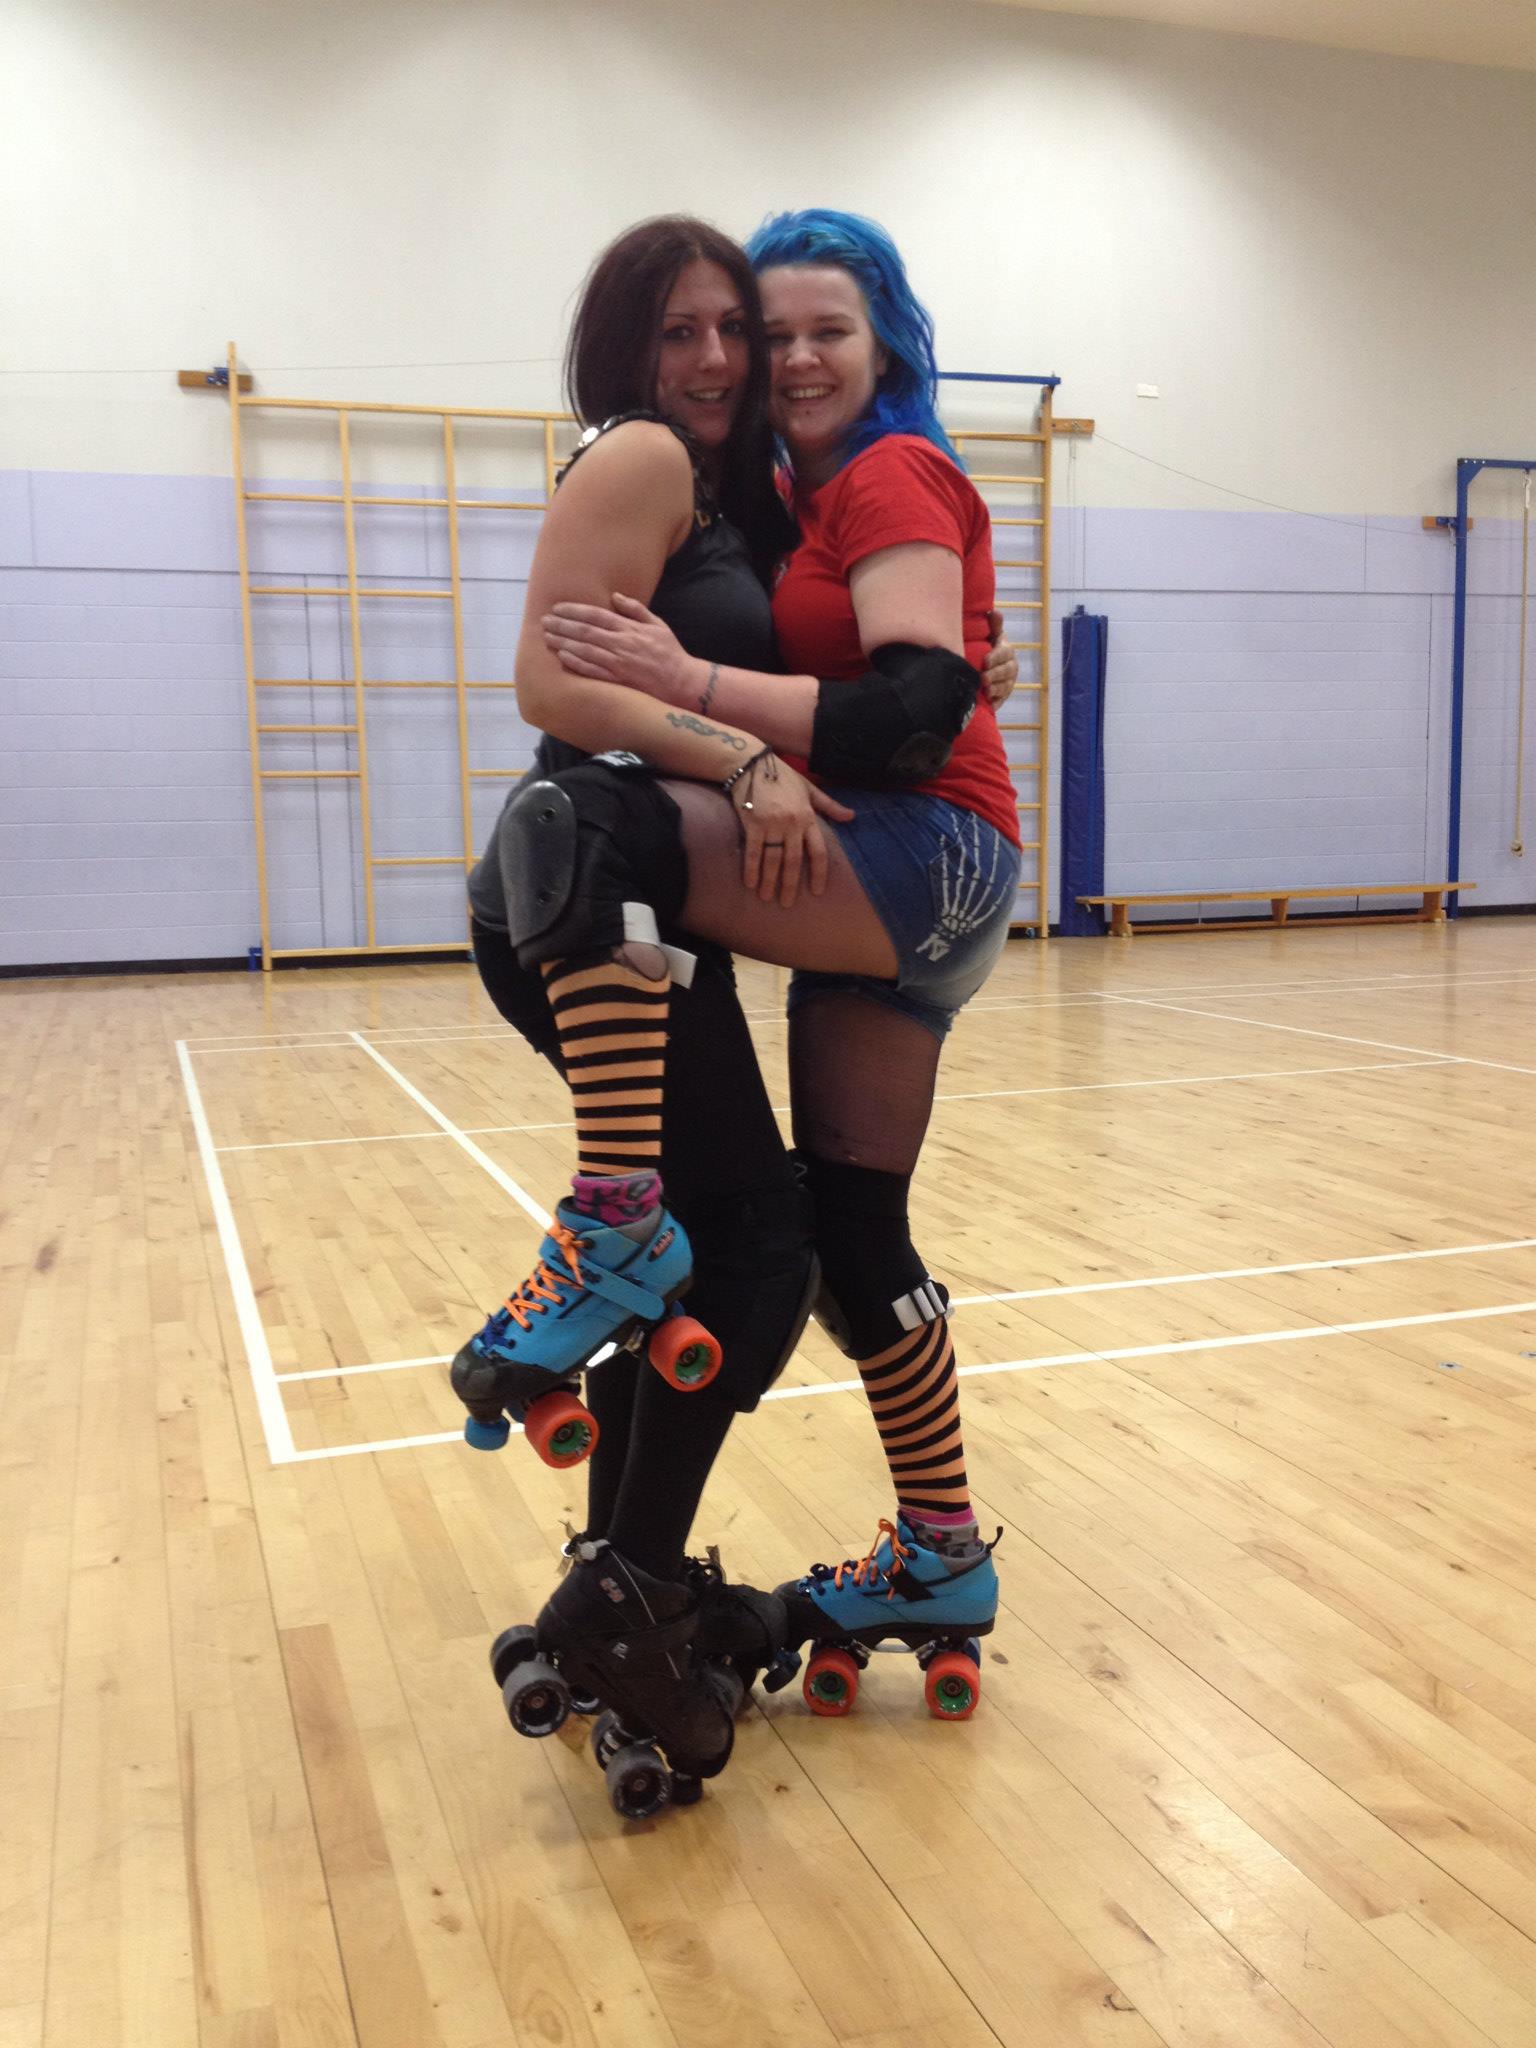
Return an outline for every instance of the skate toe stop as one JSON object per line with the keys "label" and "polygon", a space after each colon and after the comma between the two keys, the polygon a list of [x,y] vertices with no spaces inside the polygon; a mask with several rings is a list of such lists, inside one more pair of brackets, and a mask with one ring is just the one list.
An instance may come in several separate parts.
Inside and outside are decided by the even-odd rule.
{"label": "skate toe stop", "polygon": [[493,1422],[487,1422],[471,1417],[465,1422],[464,1433],[465,1441],[474,1448],[485,1450],[500,1450],[507,1442],[510,1435],[510,1424],[504,1416]]}

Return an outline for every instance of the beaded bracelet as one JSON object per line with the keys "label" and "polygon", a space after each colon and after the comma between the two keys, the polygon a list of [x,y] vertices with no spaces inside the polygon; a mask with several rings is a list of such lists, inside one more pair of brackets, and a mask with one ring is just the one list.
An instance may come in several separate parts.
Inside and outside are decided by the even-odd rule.
{"label": "beaded bracelet", "polygon": [[[744,776],[754,770],[764,758],[772,754],[774,750],[771,745],[765,745],[758,752],[736,768],[720,785],[722,792],[729,796],[735,784]],[[748,811],[752,808],[751,798],[747,797],[741,808]]]}

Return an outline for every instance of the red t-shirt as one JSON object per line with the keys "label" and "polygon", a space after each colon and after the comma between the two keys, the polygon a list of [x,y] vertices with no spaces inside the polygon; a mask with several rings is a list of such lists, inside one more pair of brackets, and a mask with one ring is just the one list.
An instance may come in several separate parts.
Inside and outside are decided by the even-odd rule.
{"label": "red t-shirt", "polygon": [[[984,501],[961,469],[928,440],[913,435],[887,435],[859,454],[820,489],[797,497],[795,508],[802,536],[774,591],[773,614],[780,656],[785,672],[851,680],[869,670],[850,594],[848,575],[857,563],[882,549],[906,543],[935,543],[962,559],[965,656],[979,670],[991,649],[987,621],[995,590],[989,515]],[[944,771],[916,787],[982,816],[1012,843],[1019,844],[1017,801],[994,711],[983,694]]]}

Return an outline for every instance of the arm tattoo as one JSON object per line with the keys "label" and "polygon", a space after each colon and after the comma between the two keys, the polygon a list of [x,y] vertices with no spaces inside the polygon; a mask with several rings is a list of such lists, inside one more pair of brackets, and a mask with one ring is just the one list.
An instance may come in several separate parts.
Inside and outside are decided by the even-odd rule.
{"label": "arm tattoo", "polygon": [[719,680],[719,664],[711,662],[706,685],[698,700],[698,709],[701,714],[707,713]]}
{"label": "arm tattoo", "polygon": [[677,728],[690,731],[700,736],[721,738],[730,748],[738,752],[744,751],[748,743],[744,737],[716,727],[689,713],[670,711],[666,715],[667,721]]}

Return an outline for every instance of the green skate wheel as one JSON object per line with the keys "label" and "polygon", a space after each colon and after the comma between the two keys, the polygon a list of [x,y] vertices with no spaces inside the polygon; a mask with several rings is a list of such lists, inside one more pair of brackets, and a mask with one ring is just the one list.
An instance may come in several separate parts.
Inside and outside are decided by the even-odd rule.
{"label": "green skate wheel", "polygon": [[532,1403],[527,1410],[524,1426],[527,1439],[543,1462],[558,1469],[572,1466],[585,1460],[596,1445],[599,1427],[590,1412],[576,1395],[567,1388],[560,1388]]}
{"label": "green skate wheel", "polygon": [[931,1715],[942,1720],[966,1720],[974,1713],[980,1698],[980,1676],[978,1666],[962,1651],[946,1651],[931,1659],[926,1670],[925,1696]]}
{"label": "green skate wheel", "polygon": [[809,1662],[803,1684],[803,1695],[812,1712],[822,1717],[841,1717],[850,1712],[857,1696],[859,1680],[859,1664],[848,1651],[836,1648],[819,1651]]}
{"label": "green skate wheel", "polygon": [[652,1365],[672,1385],[680,1390],[695,1390],[709,1383],[717,1375],[722,1359],[721,1347],[712,1334],[693,1318],[673,1315],[659,1324],[648,1339],[647,1354]]}

